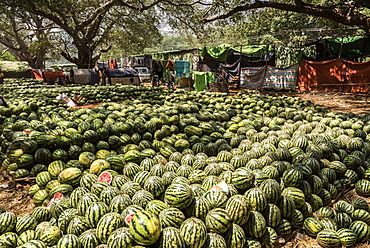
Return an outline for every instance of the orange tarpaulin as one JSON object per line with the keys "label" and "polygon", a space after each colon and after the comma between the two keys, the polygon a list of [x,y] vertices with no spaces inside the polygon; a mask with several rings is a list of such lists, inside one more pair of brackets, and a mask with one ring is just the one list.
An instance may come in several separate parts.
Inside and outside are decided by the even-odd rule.
{"label": "orange tarpaulin", "polygon": [[313,61],[301,60],[298,72],[298,77],[297,86],[299,91],[309,91],[313,90],[328,91],[357,92],[367,92],[370,88],[370,62],[360,63],[338,59],[327,61]]}
{"label": "orange tarpaulin", "polygon": [[40,80],[44,80],[44,79],[42,75],[42,70],[38,69],[34,69],[36,70],[32,70],[33,75],[35,79]]}
{"label": "orange tarpaulin", "polygon": [[48,82],[49,81],[51,80],[49,79],[53,79],[55,82],[59,75],[60,76],[63,78],[65,77],[65,75],[63,71],[44,71],[43,74],[44,80]]}

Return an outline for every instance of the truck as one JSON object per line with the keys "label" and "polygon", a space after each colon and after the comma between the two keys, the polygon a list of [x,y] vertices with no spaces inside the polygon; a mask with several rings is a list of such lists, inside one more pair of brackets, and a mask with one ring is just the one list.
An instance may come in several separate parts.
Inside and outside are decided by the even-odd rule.
{"label": "truck", "polygon": [[134,70],[138,71],[139,77],[141,82],[143,83],[147,83],[151,82],[151,78],[150,73],[148,68],[144,66],[134,66],[133,69],[136,69]]}

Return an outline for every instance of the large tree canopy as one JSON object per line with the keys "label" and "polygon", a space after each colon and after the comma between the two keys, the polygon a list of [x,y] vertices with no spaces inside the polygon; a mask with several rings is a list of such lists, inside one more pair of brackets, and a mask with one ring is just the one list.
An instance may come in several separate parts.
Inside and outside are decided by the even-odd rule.
{"label": "large tree canopy", "polygon": [[54,50],[59,51],[62,56],[69,61],[76,64],[81,68],[89,68],[93,67],[100,56],[102,52],[106,52],[114,45],[124,47],[128,50],[133,51],[141,50],[155,42],[160,41],[160,34],[156,26],[158,22],[156,15],[150,11],[145,12],[132,6],[125,5],[116,0],[96,0],[92,1],[74,0],[62,0],[58,1],[48,0],[4,0],[3,3],[9,10],[15,6],[19,13],[26,13],[51,22],[55,25],[54,31],[60,33],[56,38],[58,45],[52,48]]}
{"label": "large tree canopy", "polygon": [[[122,56],[135,53],[142,53],[146,47],[157,47],[162,38],[158,28],[160,22],[166,22],[177,30],[177,36],[184,37],[193,44],[206,45],[211,45],[223,43],[241,43],[246,44],[252,37],[268,34],[258,42],[265,42],[272,39],[285,39],[292,30],[309,28],[319,30],[338,30],[342,33],[344,25],[363,28],[367,33],[370,29],[370,5],[367,0],[355,0],[346,2],[342,0],[237,0],[132,0],[95,0],[89,1],[75,0],[2,0],[0,4],[0,43],[8,48],[18,59],[27,60],[32,67],[37,68],[41,67],[46,56],[55,53],[60,54],[69,61],[76,64],[81,68],[92,68],[103,52],[108,52],[112,46]],[[297,38],[303,32],[297,32]]]}
{"label": "large tree canopy", "polygon": [[214,4],[204,15],[203,21],[208,22],[216,20],[228,18],[238,13],[258,9],[271,8],[288,11],[326,18],[335,22],[352,26],[357,26],[363,29],[367,32],[370,31],[370,2],[367,0],[354,0],[350,1],[344,0],[266,0],[260,0],[244,1],[232,0],[230,1],[214,1]]}
{"label": "large tree canopy", "polygon": [[12,6],[8,7],[0,3],[0,44],[4,47],[18,60],[27,61],[30,66],[34,68],[40,68],[44,65],[45,55],[49,52],[51,47],[53,46],[50,38],[52,35],[52,29],[54,26],[52,22],[44,19],[37,15],[27,12],[20,11],[16,6]]}

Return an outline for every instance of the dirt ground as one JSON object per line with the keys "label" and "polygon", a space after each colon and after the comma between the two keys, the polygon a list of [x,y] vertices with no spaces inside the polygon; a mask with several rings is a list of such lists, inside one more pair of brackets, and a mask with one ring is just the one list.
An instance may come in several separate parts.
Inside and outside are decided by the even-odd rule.
{"label": "dirt ground", "polygon": [[0,173],[0,206],[6,209],[7,211],[15,213],[17,216],[27,214],[31,212],[35,206],[34,205],[30,196],[28,195],[28,191],[31,185],[32,185],[36,182],[28,181],[19,181],[13,185],[9,178],[5,177]]}
{"label": "dirt ground", "polygon": [[364,94],[354,93],[347,93],[325,92],[312,92],[308,93],[288,92],[267,92],[267,94],[276,95],[282,95],[297,96],[304,100],[309,100],[318,105],[320,105],[334,112],[347,113],[353,113],[361,115],[365,114],[370,113],[370,96]]}
{"label": "dirt ground", "polygon": [[[370,99],[366,95],[346,93],[329,93],[317,92],[309,93],[287,92],[260,92],[269,95],[280,95],[297,96],[304,100],[309,100],[316,104],[323,106],[334,112],[362,114],[370,113],[370,106],[369,108]],[[13,187],[3,188],[4,185],[9,185],[11,182],[0,174],[0,207],[4,207],[8,211],[15,213],[17,215],[22,215],[30,213],[34,207],[31,199],[28,195],[28,188],[35,182],[20,181]],[[278,246],[289,248],[313,248],[320,247],[314,239],[304,236],[302,240],[293,237],[291,241],[282,243]],[[356,195],[353,189],[342,197],[344,199],[351,199]],[[355,248],[368,248],[369,244],[357,244]],[[365,198],[369,203],[370,203],[369,199]]]}

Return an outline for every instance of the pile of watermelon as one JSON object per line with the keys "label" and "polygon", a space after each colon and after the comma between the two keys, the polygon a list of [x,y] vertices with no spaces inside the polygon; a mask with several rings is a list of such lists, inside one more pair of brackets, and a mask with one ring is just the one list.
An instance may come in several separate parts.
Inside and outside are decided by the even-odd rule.
{"label": "pile of watermelon", "polygon": [[[62,93],[64,88],[55,86],[39,90],[35,85],[18,94],[12,86],[4,85],[9,106],[0,108],[1,134],[0,138],[2,169],[18,178],[34,176],[36,182],[28,191],[36,206],[30,214],[19,216],[0,208],[0,247],[9,248],[17,247],[26,248],[52,247],[65,248],[126,247],[181,248],[194,247],[215,248],[274,247],[298,232],[315,238],[324,248],[349,247],[357,243],[367,242],[370,236],[370,211],[366,196],[370,196],[370,115],[344,114],[329,112],[321,107],[295,97],[267,96],[251,92],[242,92],[233,96],[222,93],[177,91],[169,92],[156,88],[121,86],[110,87],[86,86],[67,87],[71,95],[83,91],[94,106],[87,108],[70,108],[53,100],[47,101],[45,95],[53,96]],[[354,187],[359,196],[350,201],[338,200],[339,195]]]}

